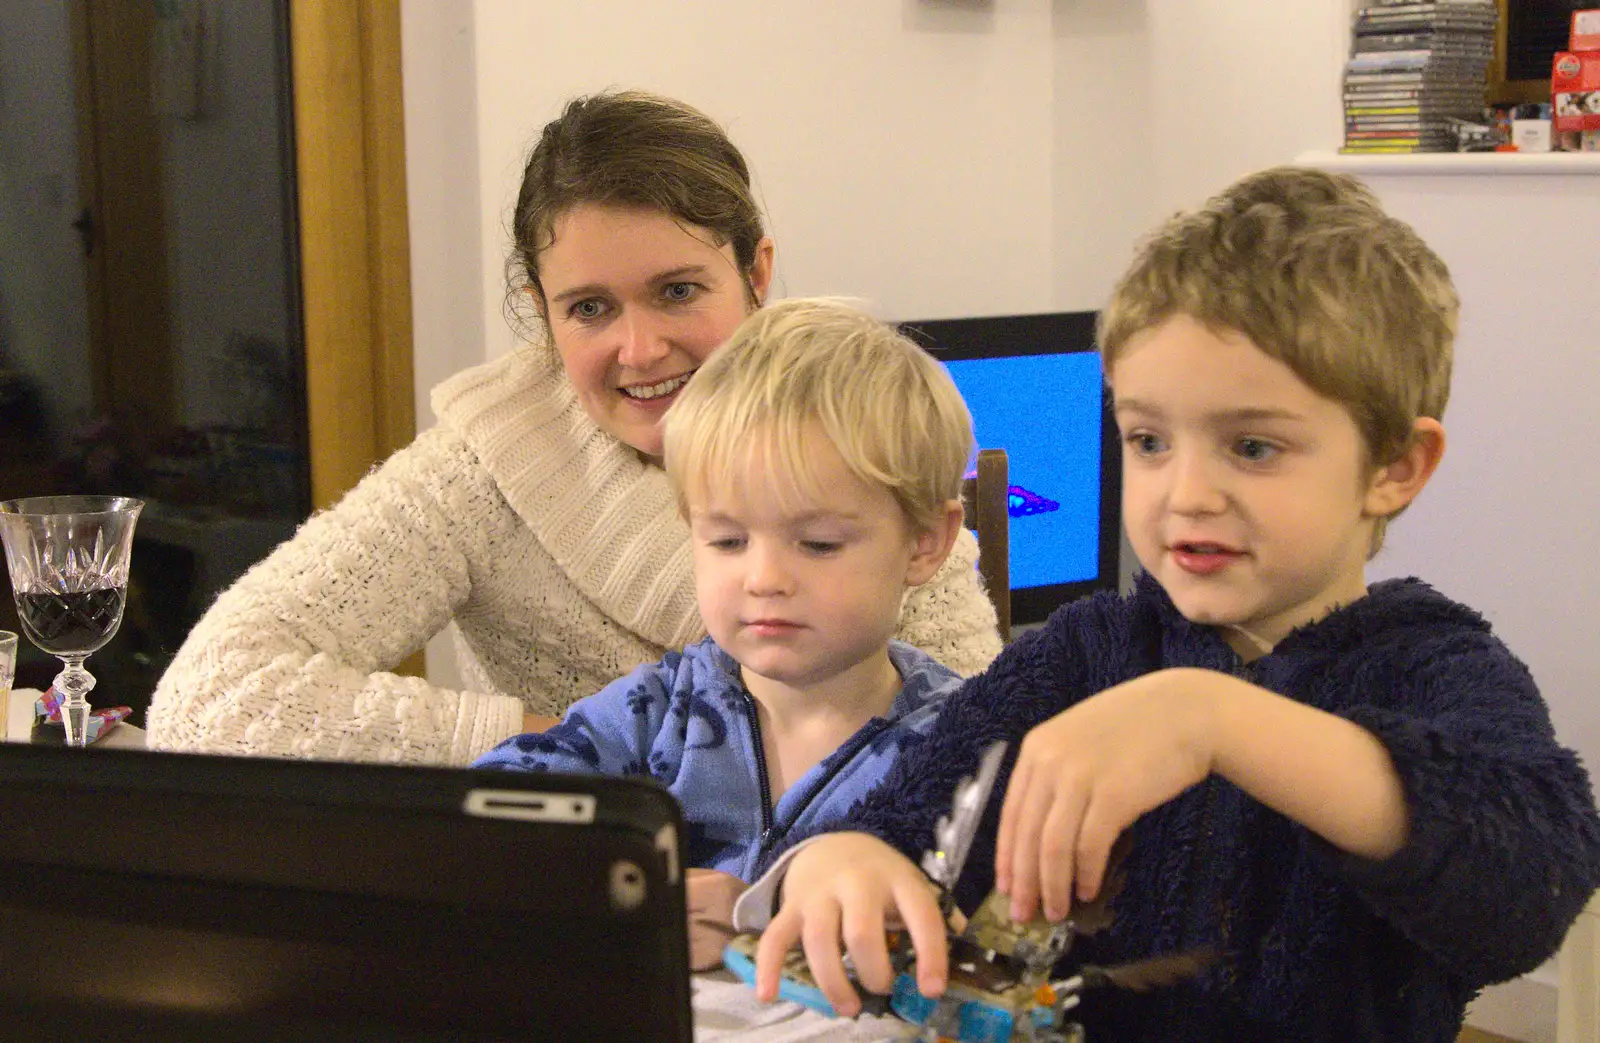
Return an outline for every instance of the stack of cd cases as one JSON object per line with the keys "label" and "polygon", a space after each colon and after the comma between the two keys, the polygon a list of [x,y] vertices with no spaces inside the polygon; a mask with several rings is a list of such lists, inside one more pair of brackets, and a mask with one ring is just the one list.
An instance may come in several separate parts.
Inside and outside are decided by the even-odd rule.
{"label": "stack of cd cases", "polygon": [[1451,151],[1456,147],[1452,119],[1481,120],[1484,111],[1488,63],[1493,55],[1497,5],[1494,0],[1376,0],[1356,12],[1351,55],[1344,73],[1345,153],[1395,153]]}

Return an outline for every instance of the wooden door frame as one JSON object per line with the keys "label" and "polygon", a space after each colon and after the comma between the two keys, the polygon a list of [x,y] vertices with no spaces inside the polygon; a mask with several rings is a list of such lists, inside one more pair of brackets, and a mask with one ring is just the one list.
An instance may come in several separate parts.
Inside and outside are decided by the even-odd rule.
{"label": "wooden door frame", "polygon": [[415,418],[399,0],[289,0],[290,43],[312,509],[330,506],[376,464],[415,437]]}

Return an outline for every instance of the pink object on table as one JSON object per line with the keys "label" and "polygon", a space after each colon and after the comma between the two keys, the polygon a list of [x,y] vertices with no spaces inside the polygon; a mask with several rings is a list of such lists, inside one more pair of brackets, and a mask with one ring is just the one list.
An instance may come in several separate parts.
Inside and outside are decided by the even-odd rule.
{"label": "pink object on table", "polygon": [[[89,714],[86,729],[86,742],[92,744],[131,714],[131,708],[124,706],[93,708]],[[61,724],[60,709],[61,701],[51,686],[35,703],[35,718],[57,725]]]}

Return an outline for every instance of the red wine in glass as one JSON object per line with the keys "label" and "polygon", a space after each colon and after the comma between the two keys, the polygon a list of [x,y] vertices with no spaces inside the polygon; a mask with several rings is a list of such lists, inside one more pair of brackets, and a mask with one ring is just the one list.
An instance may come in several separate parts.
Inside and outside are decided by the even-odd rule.
{"label": "red wine in glass", "polygon": [[67,495],[0,500],[0,535],[22,628],[37,647],[60,658],[64,667],[51,684],[59,698],[66,745],[82,747],[87,743],[88,693],[96,683],[83,661],[109,641],[119,628],[125,604],[133,530],[144,502],[133,498],[95,495]]}
{"label": "red wine in glass", "polygon": [[54,655],[91,653],[102,647],[118,631],[126,600],[126,586],[107,586],[68,593],[41,591],[16,591],[15,601],[21,623],[31,641],[40,649]]}

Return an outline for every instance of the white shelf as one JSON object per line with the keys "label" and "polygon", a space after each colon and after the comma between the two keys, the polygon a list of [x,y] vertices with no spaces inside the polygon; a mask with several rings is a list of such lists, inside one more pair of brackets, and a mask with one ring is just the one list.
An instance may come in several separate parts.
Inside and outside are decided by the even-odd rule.
{"label": "white shelf", "polygon": [[1581,176],[1600,177],[1600,152],[1509,153],[1433,153],[1368,155],[1327,152],[1308,152],[1297,157],[1296,164],[1325,170],[1361,175],[1406,176],[1471,175],[1480,176]]}

